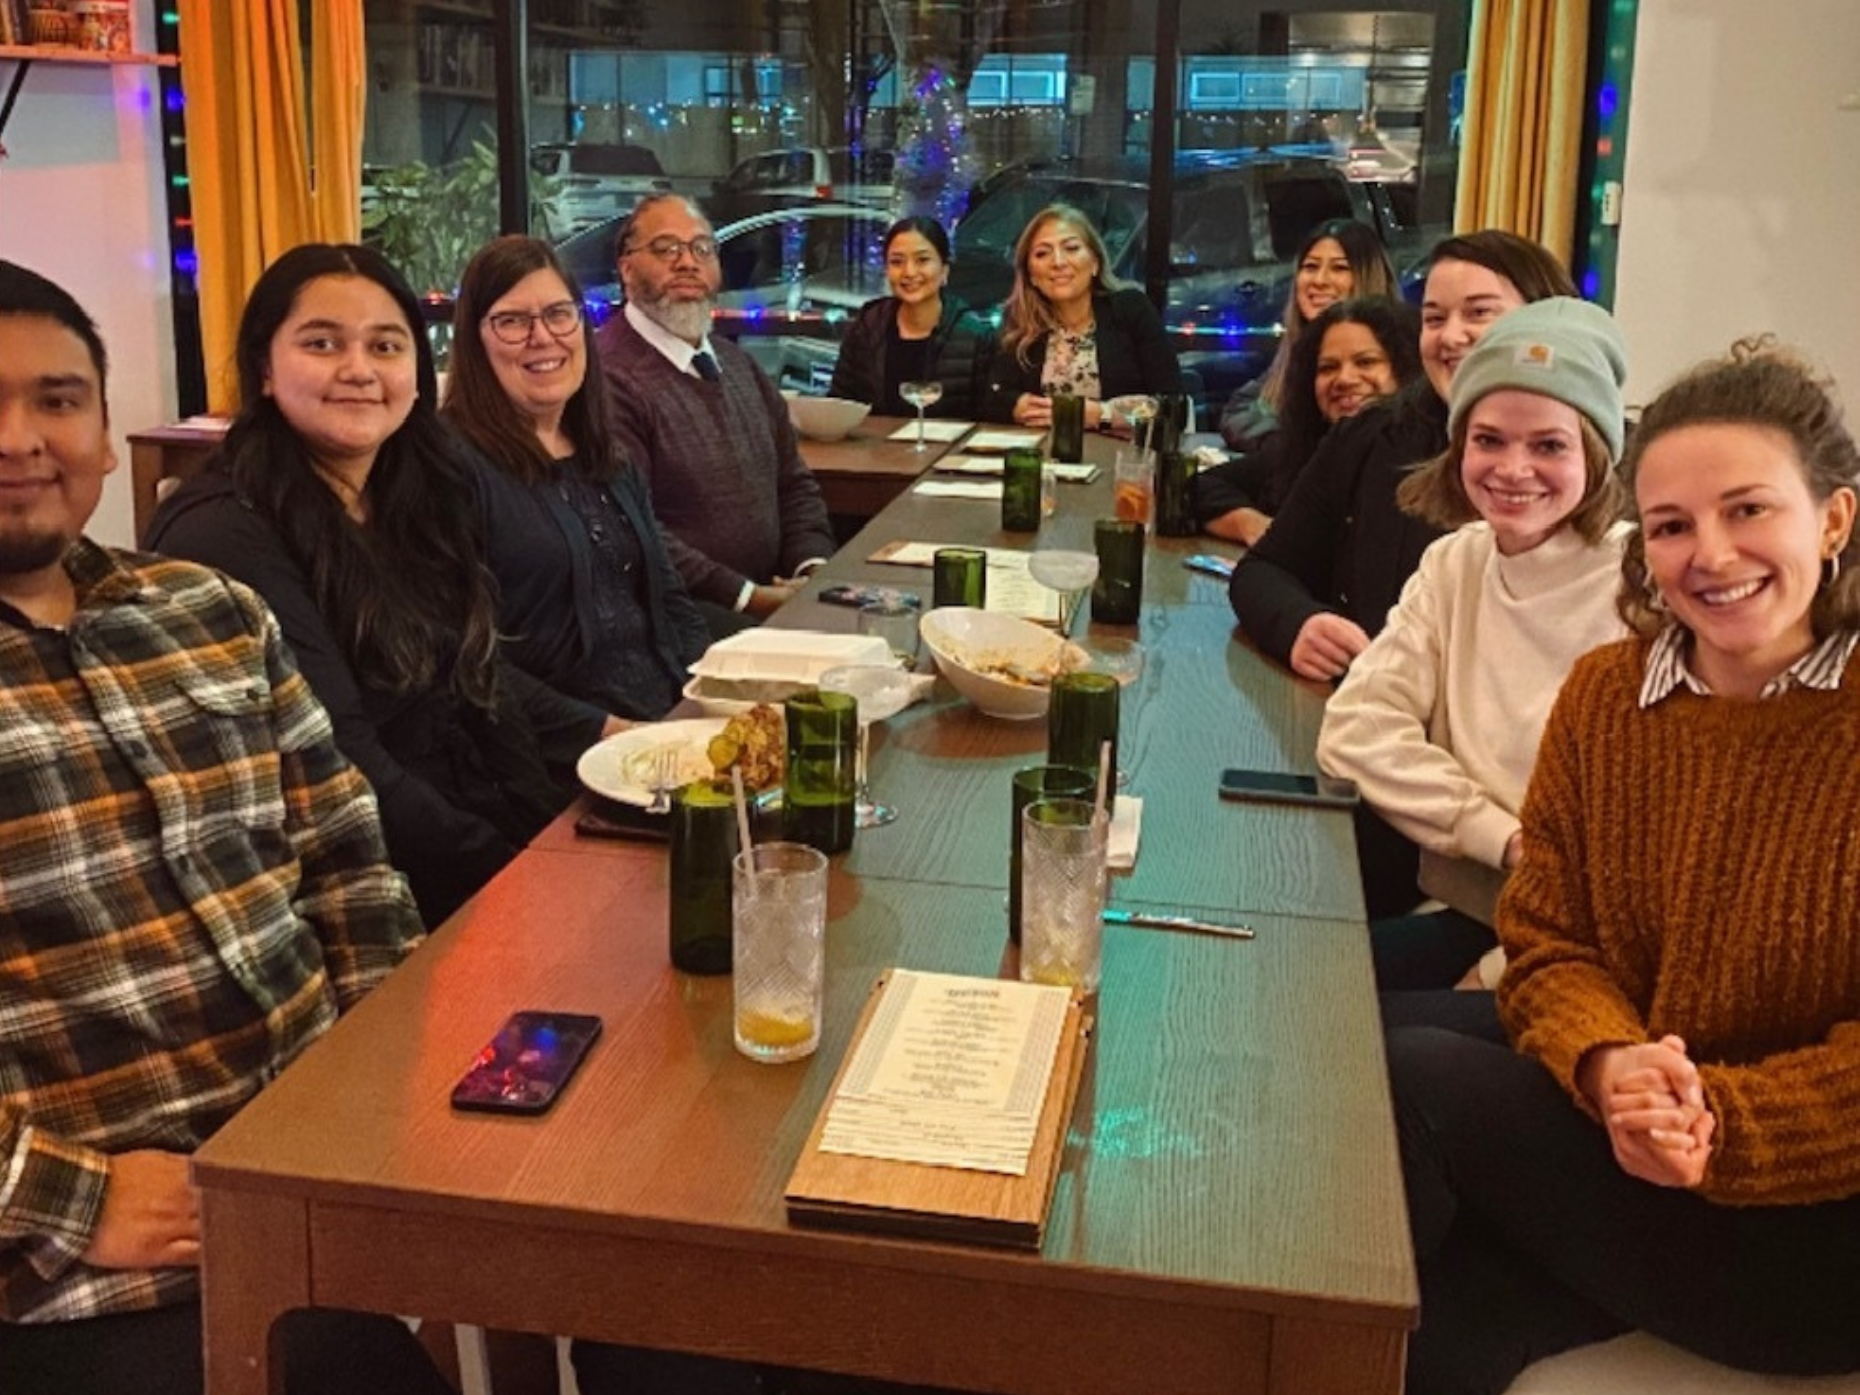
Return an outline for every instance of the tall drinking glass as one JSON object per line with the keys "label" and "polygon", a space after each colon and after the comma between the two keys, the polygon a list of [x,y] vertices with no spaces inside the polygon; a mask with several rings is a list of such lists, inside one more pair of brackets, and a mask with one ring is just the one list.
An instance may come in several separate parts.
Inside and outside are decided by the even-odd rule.
{"label": "tall drinking glass", "polygon": [[850,848],[854,835],[858,702],[844,693],[809,690],[785,700],[787,764],[783,785],[783,825],[785,837],[829,854]]}
{"label": "tall drinking glass", "polygon": [[1098,521],[1094,528],[1094,543],[1100,566],[1092,594],[1092,617],[1100,623],[1131,625],[1138,623],[1141,611],[1145,534],[1144,524],[1112,519]]}
{"label": "tall drinking glass", "polygon": [[1078,988],[1090,994],[1100,985],[1108,819],[1085,800],[1057,799],[1034,802],[1022,813],[1022,931],[1019,977],[1024,981]]}
{"label": "tall drinking glass", "polygon": [[719,974],[730,972],[732,964],[732,862],[740,847],[731,790],[713,781],[698,781],[678,789],[671,798],[669,864],[669,912],[670,956],[674,966],[688,973]]}
{"label": "tall drinking glass", "polygon": [[819,685],[823,692],[843,693],[857,701],[858,735],[855,798],[855,826],[861,830],[885,825],[897,819],[897,809],[874,801],[870,793],[868,756],[870,725],[886,720],[903,710],[910,700],[911,679],[902,669],[879,665],[852,665],[833,668],[820,675]]}
{"label": "tall drinking glass", "polygon": [[979,609],[986,607],[986,553],[981,549],[952,547],[939,549],[933,555],[933,607],[967,606]]}
{"label": "tall drinking glass", "polygon": [[734,987],[733,1037],[738,1051],[760,1062],[786,1062],[810,1055],[818,1046],[824,985],[824,931],[826,915],[827,860],[818,850],[793,843],[762,843],[739,853],[733,863]]}
{"label": "tall drinking glass", "polygon": [[887,592],[860,607],[857,625],[860,635],[879,635],[885,639],[895,659],[906,670],[914,669],[919,656],[919,609],[916,596],[898,592]]}
{"label": "tall drinking glass", "polygon": [[1012,778],[1009,898],[1009,940],[1016,945],[1021,942],[1022,908],[1022,814],[1030,804],[1045,799],[1068,798],[1091,800],[1095,790],[1095,772],[1067,766],[1042,765],[1026,767],[1015,772]]}
{"label": "tall drinking glass", "polygon": [[[1048,709],[1048,764],[1091,770],[1094,774],[1099,768],[1101,746],[1109,741],[1111,770],[1116,771],[1121,684],[1114,675],[1088,671],[1063,672],[1052,681]],[[1107,810],[1115,805],[1115,782],[1107,792]]]}

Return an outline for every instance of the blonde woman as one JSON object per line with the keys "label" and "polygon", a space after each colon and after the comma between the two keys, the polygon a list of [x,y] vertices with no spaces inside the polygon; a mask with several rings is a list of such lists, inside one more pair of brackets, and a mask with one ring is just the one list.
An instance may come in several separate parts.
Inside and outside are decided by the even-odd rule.
{"label": "blonde woman", "polygon": [[1004,308],[1000,335],[990,362],[982,412],[987,419],[1039,427],[1052,424],[1051,398],[1060,392],[1085,398],[1085,428],[1105,426],[1105,400],[1129,393],[1163,394],[1181,391],[1180,369],[1158,312],[1141,289],[1123,284],[1111,275],[1103,239],[1081,211],[1056,203],[1038,213],[1019,237],[1015,250],[1016,281]]}

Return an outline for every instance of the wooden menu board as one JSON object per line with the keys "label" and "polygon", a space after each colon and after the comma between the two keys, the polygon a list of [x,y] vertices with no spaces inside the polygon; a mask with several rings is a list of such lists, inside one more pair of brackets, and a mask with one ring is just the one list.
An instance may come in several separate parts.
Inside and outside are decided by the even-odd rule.
{"label": "wooden menu board", "polygon": [[885,974],[870,993],[853,1037],[784,1192],[790,1221],[798,1224],[1031,1248],[1040,1246],[1090,1037],[1091,1020],[1076,992],[1067,1011],[1025,1175],[1013,1175],[823,1152],[820,1145],[828,1114],[871,1023],[890,976]]}

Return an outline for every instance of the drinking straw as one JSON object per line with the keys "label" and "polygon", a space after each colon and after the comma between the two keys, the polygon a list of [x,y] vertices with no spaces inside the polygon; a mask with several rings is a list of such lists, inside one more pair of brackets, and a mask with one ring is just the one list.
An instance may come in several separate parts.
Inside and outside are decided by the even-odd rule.
{"label": "drinking straw", "polygon": [[731,770],[734,796],[734,804],[742,852],[747,855],[747,864],[752,874],[749,880],[750,892],[753,897],[755,864],[752,851],[753,843],[748,815],[745,791],[740,766],[733,766]]}
{"label": "drinking straw", "polygon": [[1095,814],[1101,816],[1106,814],[1111,762],[1111,742],[1107,740],[1101,743],[1096,790]]}

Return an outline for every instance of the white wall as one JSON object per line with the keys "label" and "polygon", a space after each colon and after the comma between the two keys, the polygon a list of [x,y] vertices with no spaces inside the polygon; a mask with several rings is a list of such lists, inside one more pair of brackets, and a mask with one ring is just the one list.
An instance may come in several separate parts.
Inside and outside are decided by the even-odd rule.
{"label": "white wall", "polygon": [[[67,287],[98,322],[112,362],[108,394],[119,465],[88,531],[97,541],[126,546],[134,543],[126,432],[174,420],[176,404],[168,241],[156,69],[142,66],[84,66],[36,61],[2,137],[9,156],[0,163],[0,256],[34,269]],[[136,15],[138,48],[152,47],[146,12]],[[10,83],[16,64],[0,58],[0,84]]]}
{"label": "white wall", "polygon": [[1860,111],[1838,111],[1837,102],[1860,88],[1860,4],[1853,0],[1641,0],[1630,102],[1616,308],[1631,350],[1630,401],[1645,402],[1674,374],[1748,333],[1769,329],[1813,354],[1841,382],[1850,411],[1860,417]]}

